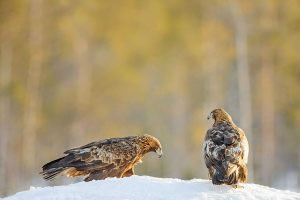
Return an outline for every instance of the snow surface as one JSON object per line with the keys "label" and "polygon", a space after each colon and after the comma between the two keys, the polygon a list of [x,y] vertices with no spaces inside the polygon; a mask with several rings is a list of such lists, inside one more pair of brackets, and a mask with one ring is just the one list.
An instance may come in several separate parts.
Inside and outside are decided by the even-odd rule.
{"label": "snow surface", "polygon": [[31,187],[29,191],[20,192],[12,196],[2,199],[3,200],[36,200],[40,199],[47,200],[70,200],[68,199],[80,200],[154,200],[158,199],[163,200],[224,200],[253,200],[257,199],[262,200],[300,200],[300,193],[279,190],[255,184],[243,184],[244,188],[240,189],[234,189],[228,186],[218,186],[212,185],[210,181],[206,180],[196,179],[186,181],[178,179],[162,178],[157,178],[145,176],[132,176],[132,177],[120,179],[110,178],[105,180],[86,182],[81,182],[74,184],[51,187]]}

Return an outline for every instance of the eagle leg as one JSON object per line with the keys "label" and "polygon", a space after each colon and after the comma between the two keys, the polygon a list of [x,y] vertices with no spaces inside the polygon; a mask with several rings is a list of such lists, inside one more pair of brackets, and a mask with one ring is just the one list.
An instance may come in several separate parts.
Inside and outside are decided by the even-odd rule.
{"label": "eagle leg", "polygon": [[134,175],[134,169],[132,168],[128,170],[122,175],[122,179],[124,177],[129,177],[133,175]]}
{"label": "eagle leg", "polygon": [[211,167],[209,168],[208,169],[208,177],[211,181],[212,180],[214,171],[212,167]]}
{"label": "eagle leg", "polygon": [[245,182],[247,181],[248,173],[247,168],[245,164],[241,164],[243,165],[240,165],[239,171],[239,175],[238,178],[240,182]]}

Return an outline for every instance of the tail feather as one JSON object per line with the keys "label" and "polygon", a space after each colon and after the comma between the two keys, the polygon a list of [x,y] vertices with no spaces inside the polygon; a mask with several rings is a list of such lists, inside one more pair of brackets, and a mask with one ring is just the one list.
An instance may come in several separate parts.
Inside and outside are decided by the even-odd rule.
{"label": "tail feather", "polygon": [[45,164],[45,165],[42,166],[43,171],[44,171],[55,168],[61,167],[61,165],[60,161],[64,159],[66,157],[63,157],[59,158],[50,162]]}
{"label": "tail feather", "polygon": [[230,185],[236,184],[240,182],[246,182],[247,180],[247,175],[248,175],[246,166],[245,165],[239,166],[230,166],[226,168],[225,169],[217,165],[213,173],[212,178],[213,184],[217,184],[217,185],[221,184],[225,184]]}
{"label": "tail feather", "polygon": [[64,171],[67,168],[63,166],[63,164],[62,160],[66,159],[64,158],[66,157],[62,157],[48,163],[41,167],[43,171],[39,174],[41,174],[45,180],[52,180],[58,175]]}
{"label": "tail feather", "polygon": [[54,178],[65,170],[65,168],[61,167],[59,168],[55,168],[47,170],[44,171],[39,174],[43,174],[42,175],[45,180],[53,180]]}
{"label": "tail feather", "polygon": [[239,181],[236,173],[238,169],[238,166],[227,161],[220,162],[216,163],[215,168],[215,170],[212,179],[214,184],[229,184],[227,185],[235,184]]}
{"label": "tail feather", "polygon": [[[57,159],[45,164],[42,168],[42,172],[40,173],[46,181],[47,180],[51,180],[55,178],[55,177],[63,172],[66,172],[68,176],[73,176],[86,175],[87,173],[88,172],[84,172],[80,169],[85,169],[85,170],[89,169],[89,168],[88,164],[83,161],[80,160],[82,155],[83,154],[77,155],[73,154],[69,154],[65,156]],[[75,170],[68,171],[70,170],[68,169],[73,169],[74,168]]]}

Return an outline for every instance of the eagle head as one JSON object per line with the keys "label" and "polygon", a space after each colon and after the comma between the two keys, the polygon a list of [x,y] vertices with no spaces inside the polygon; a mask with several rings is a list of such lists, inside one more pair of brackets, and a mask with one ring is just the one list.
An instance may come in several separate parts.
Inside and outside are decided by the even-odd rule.
{"label": "eagle head", "polygon": [[146,152],[156,152],[160,159],[161,156],[162,158],[163,153],[162,151],[162,147],[158,139],[153,136],[146,134],[142,136],[141,137],[143,148]]}
{"label": "eagle head", "polygon": [[225,121],[233,123],[232,120],[231,116],[223,109],[221,108],[217,108],[219,109],[215,109],[212,111],[211,112],[207,118],[208,120],[212,118],[213,118],[215,122],[221,121]]}

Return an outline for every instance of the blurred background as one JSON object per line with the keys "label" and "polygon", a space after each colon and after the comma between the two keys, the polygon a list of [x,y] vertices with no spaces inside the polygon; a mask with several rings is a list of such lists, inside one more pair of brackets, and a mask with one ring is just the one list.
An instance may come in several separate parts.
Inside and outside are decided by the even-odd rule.
{"label": "blurred background", "polygon": [[44,182],[39,174],[42,164],[60,156],[67,149],[105,138],[149,133],[160,139],[164,149],[164,159],[157,159],[154,154],[147,155],[143,164],[137,166],[137,174],[188,179],[195,178],[207,178],[207,171],[202,156],[202,144],[204,136],[211,123],[205,119],[212,109],[219,107],[225,108],[232,116],[237,125],[244,129],[250,142],[250,182],[300,192],[300,66],[300,0],[249,1],[220,0],[160,1],[131,0],[125,1],[91,0],[87,1],[73,0],[0,0],[0,197],[34,186],[56,185],[77,182],[83,179],[68,179],[61,177],[52,182]]}

